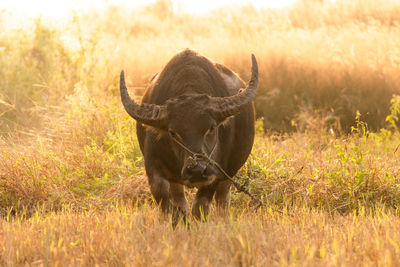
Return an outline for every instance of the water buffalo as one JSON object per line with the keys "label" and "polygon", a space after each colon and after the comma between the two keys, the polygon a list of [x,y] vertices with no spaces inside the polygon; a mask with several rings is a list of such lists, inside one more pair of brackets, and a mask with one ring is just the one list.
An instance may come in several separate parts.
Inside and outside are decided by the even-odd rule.
{"label": "water buffalo", "polygon": [[258,70],[256,58],[252,54],[252,70],[251,79],[246,89],[244,82],[233,72],[226,67],[198,54],[192,50],[186,49],[173,57],[167,64],[162,71],[155,75],[144,94],[140,105],[130,98],[125,84],[124,71],[120,77],[120,91],[122,102],[128,114],[137,121],[137,135],[141,150],[144,156],[145,167],[152,195],[164,212],[172,211],[173,215],[179,213],[187,214],[189,209],[184,190],[184,185],[198,188],[195,200],[192,207],[192,216],[201,219],[208,214],[210,204],[214,195],[218,207],[224,209],[228,207],[230,199],[230,189],[231,183],[214,164],[210,164],[206,157],[193,158],[192,152],[205,155],[219,164],[229,176],[234,176],[247,159],[253,144],[255,131],[254,127],[255,113],[252,101],[256,93],[258,84]]}

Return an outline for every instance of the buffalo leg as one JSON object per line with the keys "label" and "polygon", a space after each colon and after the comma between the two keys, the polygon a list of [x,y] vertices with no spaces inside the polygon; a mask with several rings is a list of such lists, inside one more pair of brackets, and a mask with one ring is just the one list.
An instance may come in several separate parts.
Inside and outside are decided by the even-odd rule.
{"label": "buffalo leg", "polygon": [[199,188],[192,208],[192,215],[197,219],[204,221],[206,220],[209,212],[211,202],[216,189],[215,185],[211,185],[213,186]]}
{"label": "buffalo leg", "polygon": [[157,173],[151,173],[153,174],[148,174],[148,178],[151,192],[154,198],[158,205],[160,205],[162,210],[164,214],[168,214],[171,204],[170,205],[169,195],[169,191],[170,187],[169,182],[160,175]]}
{"label": "buffalo leg", "polygon": [[217,186],[215,197],[217,209],[219,213],[224,214],[227,210],[229,206],[230,200],[230,193],[231,181],[227,180],[224,181],[220,182],[219,182]]}
{"label": "buffalo leg", "polygon": [[170,182],[170,195],[173,201],[172,220],[173,227],[175,228],[181,218],[183,218],[184,223],[187,224],[187,215],[189,208],[187,201],[185,197],[184,186],[180,184]]}

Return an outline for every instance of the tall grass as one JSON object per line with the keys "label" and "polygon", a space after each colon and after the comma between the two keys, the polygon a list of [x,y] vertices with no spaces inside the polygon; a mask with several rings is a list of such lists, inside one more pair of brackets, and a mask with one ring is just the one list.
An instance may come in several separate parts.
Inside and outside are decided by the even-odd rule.
{"label": "tall grass", "polygon": [[[379,265],[398,264],[399,240],[396,236],[400,198],[398,157],[400,138],[398,131],[399,99],[400,69],[400,2],[370,0],[329,2],[303,1],[286,10],[255,9],[251,6],[225,8],[196,16],[175,12],[167,0],[136,10],[119,7],[72,16],[64,26],[49,25],[45,18],[35,20],[28,28],[10,29],[0,24],[0,168],[0,264],[116,264],[159,265],[183,263],[190,265],[213,265],[217,263],[235,265],[262,265],[269,263],[280,265],[339,265],[366,264]],[[259,61],[260,85],[256,100],[258,133],[251,156],[237,176],[253,193],[269,204],[255,213],[248,198],[233,189],[231,213],[227,218],[219,218],[212,212],[210,224],[194,224],[191,230],[179,229],[174,232],[158,213],[149,191],[136,138],[135,123],[123,110],[118,95],[118,74],[122,68],[128,73],[128,87],[139,97],[151,77],[175,54],[188,46],[231,68],[247,81],[250,75],[250,54],[254,53]],[[289,135],[263,135],[264,131],[293,132]],[[192,199],[194,191],[188,190],[188,199]]]}

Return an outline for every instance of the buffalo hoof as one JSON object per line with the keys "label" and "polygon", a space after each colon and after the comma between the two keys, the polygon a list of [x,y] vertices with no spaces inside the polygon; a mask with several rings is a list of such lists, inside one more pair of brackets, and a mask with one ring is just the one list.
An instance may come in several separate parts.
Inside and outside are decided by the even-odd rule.
{"label": "buffalo hoof", "polygon": [[177,226],[181,221],[187,229],[190,229],[190,225],[189,223],[187,214],[184,211],[177,207],[174,207],[172,211],[172,226],[174,230],[175,230]]}

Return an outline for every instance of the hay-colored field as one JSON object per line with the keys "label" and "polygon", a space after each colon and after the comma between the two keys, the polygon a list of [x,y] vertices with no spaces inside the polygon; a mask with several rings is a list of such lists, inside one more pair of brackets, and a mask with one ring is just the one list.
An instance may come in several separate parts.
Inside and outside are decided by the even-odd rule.
{"label": "hay-colored field", "polygon": [[[219,9],[204,15],[176,14],[166,0],[137,10],[114,7],[102,12],[74,15],[59,25],[41,18],[20,29],[7,27],[7,12],[0,15],[0,265],[207,265],[265,265],[336,266],[340,265],[395,266],[400,264],[399,208],[400,200],[400,179],[398,117],[400,110],[400,45],[400,1],[366,0],[362,1],[302,1],[291,8],[279,10],[258,10],[250,6]],[[223,218],[212,210],[208,223],[192,222],[189,230],[182,226],[173,231],[169,219],[161,216],[150,195],[136,138],[134,121],[124,112],[118,96],[118,78],[121,68],[128,73],[128,88],[139,97],[149,80],[175,54],[187,46],[231,68],[247,81],[250,74],[250,53],[256,54],[260,68],[260,85],[256,103],[258,115],[256,142],[250,158],[237,176],[253,194],[263,199],[268,205],[254,212],[252,202],[244,195],[233,190],[230,213]],[[194,191],[188,190],[189,200]]]}

